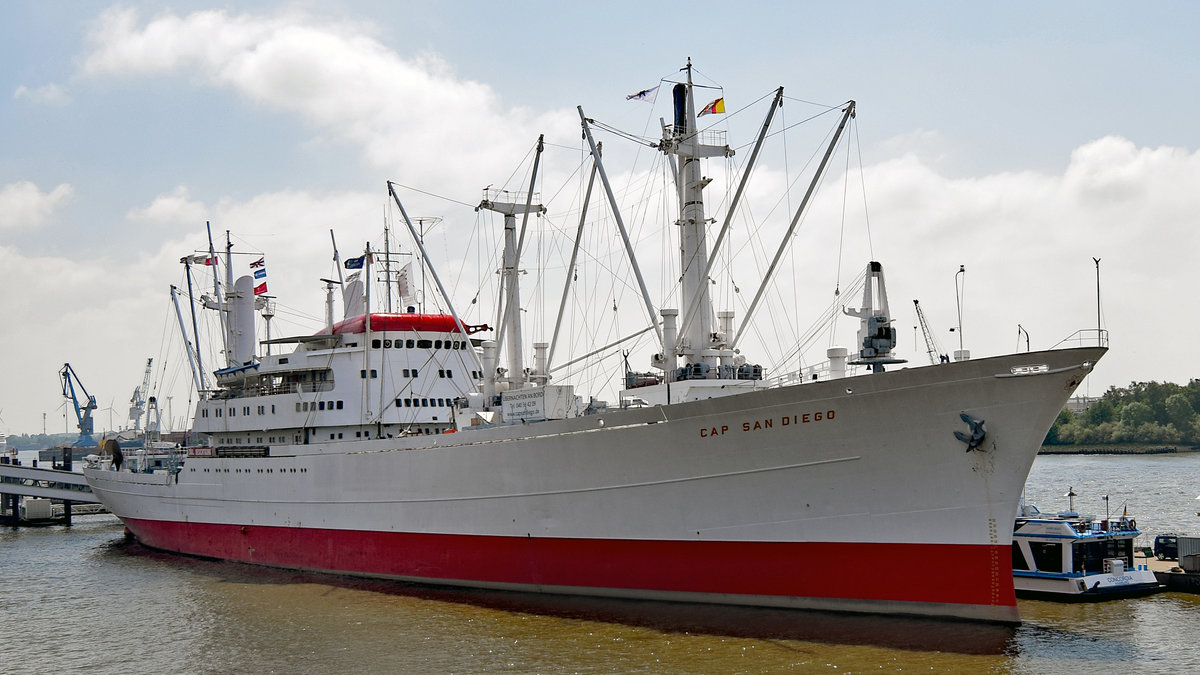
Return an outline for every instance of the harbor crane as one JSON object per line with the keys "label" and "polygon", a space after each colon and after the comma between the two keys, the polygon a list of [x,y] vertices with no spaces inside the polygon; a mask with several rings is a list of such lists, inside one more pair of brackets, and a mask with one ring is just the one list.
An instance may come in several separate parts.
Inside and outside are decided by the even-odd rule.
{"label": "harbor crane", "polygon": [[[93,413],[97,408],[96,398],[88,393],[75,372],[69,363],[65,363],[59,374],[61,379],[63,396],[72,402],[77,417],[80,434],[71,447],[90,447],[98,445],[92,435],[94,429],[93,420]],[[82,397],[78,394],[82,392]]]}
{"label": "harbor crane", "polygon": [[133,423],[135,432],[141,430],[141,420],[146,408],[146,396],[149,389],[149,384],[152,371],[152,358],[148,358],[144,373],[144,378],[141,386],[135,389],[130,401],[129,418]]}
{"label": "harbor crane", "polygon": [[928,357],[933,365],[941,363],[946,363],[950,361],[948,355],[943,352],[937,343],[933,333],[930,328],[923,312],[919,304],[919,300],[913,300],[918,321],[926,343]]}

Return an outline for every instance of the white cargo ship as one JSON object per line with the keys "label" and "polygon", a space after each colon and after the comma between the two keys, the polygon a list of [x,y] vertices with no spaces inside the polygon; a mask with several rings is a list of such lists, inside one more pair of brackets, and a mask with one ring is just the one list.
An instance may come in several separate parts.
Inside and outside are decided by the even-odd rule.
{"label": "white cargo ship", "polygon": [[[380,312],[348,282],[347,318],[334,322],[332,289],[326,329],[309,335],[263,341],[291,351],[257,354],[252,277],[233,282],[211,306],[227,314],[229,358],[212,388],[199,379],[193,430],[204,439],[179,464],[145,472],[101,458],[83,471],[96,494],[142,543],[161,550],[264,565],[470,587],[661,600],[955,617],[1006,622],[1018,621],[1011,564],[1011,527],[1027,472],[1052,421],[1106,348],[1099,330],[1093,346],[1023,353],[919,367],[900,367],[880,264],[867,265],[861,306],[847,311],[861,322],[855,349],[829,349],[830,364],[816,376],[768,378],[734,348],[733,313],[713,309],[701,158],[733,153],[728,146],[699,141],[691,66],[674,88],[675,114],[657,146],[675,162],[681,241],[679,307],[653,309],[659,345],[651,373],[628,373],[622,399],[639,405],[606,407],[551,378],[546,343],[533,344],[531,368],[522,342],[518,221],[541,206],[488,194],[479,207],[505,214],[504,304],[492,339],[479,341],[457,313]],[[587,142],[605,191],[612,197],[588,119],[579,111]],[[829,151],[855,109],[848,103]],[[370,279],[372,253],[357,259]],[[391,191],[409,229],[412,221]]]}

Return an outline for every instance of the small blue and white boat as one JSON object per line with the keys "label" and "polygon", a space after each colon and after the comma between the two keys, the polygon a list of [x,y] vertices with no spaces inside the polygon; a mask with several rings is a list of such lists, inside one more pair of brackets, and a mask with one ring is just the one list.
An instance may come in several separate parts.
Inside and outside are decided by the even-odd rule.
{"label": "small blue and white boat", "polygon": [[1014,524],[1012,558],[1014,586],[1017,596],[1068,601],[1102,600],[1151,594],[1162,588],[1154,574],[1146,565],[1134,561],[1135,539],[1140,534],[1135,519],[1125,517],[1100,519],[1091,515],[1081,515],[1073,509],[1073,490],[1065,495],[1072,498],[1070,510],[1054,514],[1042,514],[1035,506],[1022,503]]}

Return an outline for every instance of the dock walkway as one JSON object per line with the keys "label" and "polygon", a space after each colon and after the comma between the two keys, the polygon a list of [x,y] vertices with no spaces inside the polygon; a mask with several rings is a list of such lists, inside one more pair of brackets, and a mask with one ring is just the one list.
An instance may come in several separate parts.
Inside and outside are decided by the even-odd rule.
{"label": "dock walkway", "polygon": [[83,475],[79,473],[55,469],[36,468],[10,464],[0,464],[0,494],[47,498],[65,500],[78,503],[99,503],[99,499],[93,494]]}

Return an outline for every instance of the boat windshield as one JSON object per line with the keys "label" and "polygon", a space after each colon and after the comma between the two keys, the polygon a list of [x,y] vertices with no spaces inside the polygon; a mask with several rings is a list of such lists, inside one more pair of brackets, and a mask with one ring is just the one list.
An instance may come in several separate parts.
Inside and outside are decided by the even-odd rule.
{"label": "boat windshield", "polygon": [[1116,539],[1081,541],[1074,543],[1073,559],[1074,571],[1090,574],[1104,572],[1104,559],[1120,558],[1125,560],[1127,570],[1133,568],[1133,552],[1132,539],[1126,538]]}

